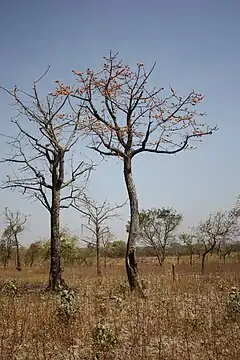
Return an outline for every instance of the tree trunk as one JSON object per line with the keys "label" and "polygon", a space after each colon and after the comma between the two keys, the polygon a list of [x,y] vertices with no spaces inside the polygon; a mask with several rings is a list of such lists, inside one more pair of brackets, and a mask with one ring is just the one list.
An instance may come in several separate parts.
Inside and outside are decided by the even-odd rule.
{"label": "tree trunk", "polygon": [[19,251],[19,244],[16,232],[14,235],[16,248],[16,269],[19,271],[23,270],[21,268],[20,256]]}
{"label": "tree trunk", "polygon": [[104,251],[104,264],[105,270],[107,267],[107,254],[105,250]]}
{"label": "tree trunk", "polygon": [[225,264],[226,262],[226,258],[227,254],[224,254],[222,255],[223,259],[223,263]]}
{"label": "tree trunk", "polygon": [[161,256],[158,251],[156,251],[156,255],[160,266],[162,266],[162,263]]}
{"label": "tree trunk", "polygon": [[140,231],[139,224],[139,214],[137,194],[135,186],[133,179],[132,170],[132,161],[131,157],[129,157],[124,159],[124,177],[130,203],[130,225],[129,229],[127,247],[125,260],[126,262],[126,269],[129,283],[131,291],[135,291],[137,293],[142,297],[144,297],[144,293],[140,284],[137,265],[136,252],[136,246],[139,236]]}
{"label": "tree trunk", "polygon": [[193,255],[194,254],[190,253],[190,260],[189,261],[190,265],[192,265]]}
{"label": "tree trunk", "polygon": [[30,267],[32,267],[34,262],[34,257],[32,255],[30,262]]}
{"label": "tree trunk", "polygon": [[177,259],[177,264],[179,267],[180,261],[180,256],[178,254]]}
{"label": "tree trunk", "polygon": [[165,256],[166,258],[165,253],[165,246],[162,250],[161,257],[161,264],[162,266],[165,260]]}
{"label": "tree trunk", "polygon": [[161,254],[158,249],[155,245],[153,241],[151,245],[153,248],[153,250],[157,258],[159,265],[162,266]]}
{"label": "tree trunk", "polygon": [[6,268],[8,263],[9,259],[8,255],[7,255],[4,260],[4,268]]}
{"label": "tree trunk", "polygon": [[56,291],[61,282],[61,275],[60,252],[60,221],[59,223],[60,215],[60,190],[52,189],[52,196],[51,219],[51,259],[49,279],[49,288]]}
{"label": "tree trunk", "polygon": [[99,232],[100,230],[98,224],[96,227],[96,246],[97,250],[96,248],[97,254],[97,275],[100,276],[101,276],[100,261],[100,237]]}
{"label": "tree trunk", "polygon": [[213,251],[216,245],[216,239],[213,244],[212,244],[210,248],[204,250],[206,251],[202,254],[202,275],[204,275],[205,265],[205,259],[207,254],[209,253],[213,253]]}
{"label": "tree trunk", "polygon": [[54,153],[51,165],[52,165],[51,174],[52,172],[52,197],[50,213],[51,213],[51,219],[50,223],[51,227],[51,259],[49,279],[49,288],[54,291],[58,290],[58,286],[62,283],[61,270],[60,245],[60,209],[61,199],[60,195],[61,187],[63,183],[64,179],[64,151],[59,147],[58,152]]}
{"label": "tree trunk", "polygon": [[4,259],[4,268],[6,268],[8,264],[10,259],[11,259],[11,250],[9,247],[7,250],[7,254],[5,258]]}

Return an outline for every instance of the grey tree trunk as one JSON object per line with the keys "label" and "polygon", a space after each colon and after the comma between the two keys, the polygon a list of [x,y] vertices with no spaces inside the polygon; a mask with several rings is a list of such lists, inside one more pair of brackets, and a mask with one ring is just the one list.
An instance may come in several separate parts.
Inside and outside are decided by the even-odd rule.
{"label": "grey tree trunk", "polygon": [[132,161],[131,157],[129,157],[124,159],[124,177],[130,203],[130,225],[129,229],[127,247],[125,260],[126,262],[126,269],[129,283],[131,291],[135,291],[137,293],[142,297],[144,297],[144,295],[139,279],[137,264],[136,253],[136,246],[139,236],[140,231],[139,222],[139,214],[137,194],[135,185],[133,180],[132,169]]}
{"label": "grey tree trunk", "polygon": [[49,288],[55,291],[61,282],[61,275],[60,252],[60,226],[59,222],[60,212],[60,191],[53,190],[52,195],[51,221],[50,225],[51,227],[51,261],[50,265],[49,284]]}
{"label": "grey tree trunk", "polygon": [[19,271],[23,270],[21,268],[21,264],[19,250],[19,244],[16,232],[14,235],[15,240],[16,252],[16,269]]}
{"label": "grey tree trunk", "polygon": [[97,275],[100,276],[101,276],[100,259],[100,235],[99,233],[100,229],[98,225],[96,227],[96,246],[97,250],[96,248],[97,254]]}
{"label": "grey tree trunk", "polygon": [[63,157],[59,164],[58,160],[57,155],[53,161],[52,172],[52,190],[51,213],[51,219],[50,223],[51,229],[51,259],[49,279],[49,288],[56,291],[62,280],[61,275],[60,250],[60,192],[61,186],[63,182],[64,168],[64,161]]}

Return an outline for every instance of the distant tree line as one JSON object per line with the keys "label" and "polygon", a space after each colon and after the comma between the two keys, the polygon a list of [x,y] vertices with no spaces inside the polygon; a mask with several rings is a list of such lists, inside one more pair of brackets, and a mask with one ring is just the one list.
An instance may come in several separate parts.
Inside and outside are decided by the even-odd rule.
{"label": "distant tree line", "polygon": [[[204,275],[205,262],[207,255],[215,255],[224,263],[231,254],[235,254],[237,261],[240,261],[240,242],[237,237],[239,232],[238,218],[239,214],[239,201],[230,211],[212,213],[189,232],[178,232],[179,228],[183,219],[182,215],[172,208],[165,208],[144,210],[139,213],[141,240],[136,249],[138,257],[156,257],[157,261],[160,266],[164,264],[166,257],[174,257],[173,261],[179,263],[182,256],[188,257],[189,264],[193,265],[194,259],[201,258],[201,270]],[[127,245],[124,241],[116,240],[105,221],[118,216],[116,211],[119,207],[112,207],[105,202],[99,206],[95,201],[85,198],[85,207],[82,206],[81,214],[88,219],[88,223],[82,228],[88,230],[88,237],[82,231],[82,236],[73,235],[69,229],[64,228],[60,229],[60,248],[63,267],[75,264],[91,266],[95,263],[97,275],[101,275],[101,267],[107,268],[107,259],[120,259],[125,257]],[[27,217],[18,211],[14,213],[6,208],[4,213],[6,226],[0,238],[0,260],[4,268],[14,261],[17,270],[21,271],[23,265],[30,268],[36,264],[49,262],[51,249],[51,239],[36,241],[25,247],[21,245],[19,237],[26,229]],[[127,222],[127,232],[130,226]]]}

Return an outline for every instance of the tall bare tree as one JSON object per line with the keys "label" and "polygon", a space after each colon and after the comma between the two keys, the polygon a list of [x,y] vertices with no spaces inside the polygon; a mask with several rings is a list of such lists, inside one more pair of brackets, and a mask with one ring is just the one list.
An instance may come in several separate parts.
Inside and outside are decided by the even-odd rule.
{"label": "tall bare tree", "polygon": [[[43,77],[34,82],[32,93],[27,93],[19,90],[16,86],[13,91],[2,88],[13,99],[17,114],[11,121],[13,127],[12,131],[18,131],[16,136],[9,135],[4,135],[11,150],[12,151],[0,161],[14,166],[14,171],[7,176],[1,187],[3,189],[20,190],[22,194],[34,200],[38,200],[49,212],[50,216],[51,232],[51,259],[49,281],[49,287],[55,290],[61,281],[60,250],[59,236],[60,220],[60,209],[69,207],[75,195],[79,193],[80,187],[76,185],[77,179],[86,180],[92,167],[92,166],[83,161],[74,166],[73,157],[71,152],[79,139],[78,131],[80,127],[80,112],[76,112],[69,110],[69,96],[63,96],[56,97],[50,94],[46,96],[44,101],[41,100],[38,87],[38,83]],[[65,166],[68,159],[70,166]],[[66,172],[70,176],[66,179]]]}
{"label": "tall bare tree", "polygon": [[23,215],[18,211],[15,214],[6,207],[4,213],[6,225],[6,227],[2,235],[3,238],[8,239],[8,244],[10,244],[16,248],[16,268],[19,272],[20,271],[22,270],[20,258],[19,247],[20,246],[19,241],[19,236],[25,229],[25,225],[27,221],[27,216]]}
{"label": "tall bare tree", "polygon": [[134,182],[132,165],[134,157],[142,153],[167,154],[172,155],[191,147],[190,140],[200,140],[205,135],[211,134],[217,128],[211,128],[197,122],[197,117],[204,114],[196,110],[197,106],[203,99],[203,95],[194,91],[189,92],[185,97],[179,96],[171,86],[164,96],[164,88],[150,88],[150,78],[156,65],[147,71],[142,63],[137,63],[136,70],[132,70],[119,59],[118,55],[110,52],[109,56],[104,57],[104,62],[99,72],[89,69],[85,72],[72,71],[77,77],[77,85],[71,88],[59,82],[55,96],[66,94],[76,100],[76,104],[82,111],[86,133],[91,136],[90,147],[104,157],[116,157],[123,162],[124,178],[130,203],[130,226],[128,238],[126,257],[126,269],[131,290],[135,290],[144,296],[139,279],[136,255],[136,244],[139,240],[139,213],[137,192]]}
{"label": "tall bare tree", "polygon": [[200,223],[196,229],[196,237],[198,242],[202,248],[202,263],[201,265],[202,275],[204,275],[205,265],[205,260],[207,255],[214,250],[214,248],[227,238],[235,235],[239,232],[238,221],[238,217],[235,212],[233,210],[229,211],[212,213],[207,217],[205,221],[200,222]]}
{"label": "tall bare tree", "polygon": [[84,241],[96,248],[97,268],[97,275],[101,275],[100,258],[100,250],[101,242],[103,242],[105,237],[109,235],[109,228],[106,222],[112,219],[120,217],[117,211],[118,210],[125,205],[123,204],[112,207],[106,200],[100,205],[95,201],[85,195],[80,198],[72,203],[72,207],[76,209],[81,215],[87,219],[87,224],[83,224],[82,228],[88,231],[90,236],[85,236]]}

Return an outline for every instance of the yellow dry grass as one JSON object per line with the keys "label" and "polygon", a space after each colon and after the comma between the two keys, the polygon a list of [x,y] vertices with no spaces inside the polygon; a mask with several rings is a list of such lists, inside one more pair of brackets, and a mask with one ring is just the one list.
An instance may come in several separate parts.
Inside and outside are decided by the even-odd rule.
{"label": "yellow dry grass", "polygon": [[[123,261],[110,261],[100,280],[95,276],[95,268],[73,266],[65,269],[64,274],[65,278],[75,291],[76,313],[67,321],[56,315],[59,301],[56,295],[44,291],[44,286],[39,286],[47,281],[48,271],[46,266],[37,266],[32,269],[24,269],[20,274],[14,269],[0,269],[1,286],[0,299],[0,360],[21,360],[102,359],[151,360],[155,359],[168,360],[180,359],[205,360],[240,360],[240,318],[230,319],[226,316],[226,305],[229,291],[232,286],[240,286],[240,265],[235,259],[224,264],[220,264],[214,259],[208,259],[205,277],[200,276],[200,265],[195,259],[195,265],[190,266],[187,259],[181,259],[181,263],[176,268],[176,281],[173,281],[171,271],[171,260],[161,269],[153,259],[141,260],[139,266],[146,289],[147,298],[143,300],[129,294]],[[4,290],[3,286],[11,279],[16,279],[18,290],[13,294]]]}

